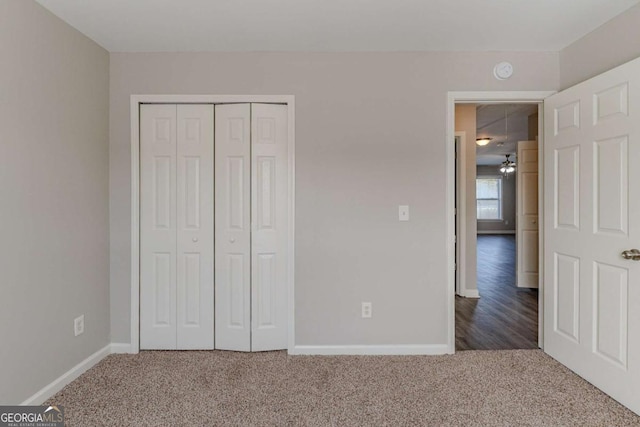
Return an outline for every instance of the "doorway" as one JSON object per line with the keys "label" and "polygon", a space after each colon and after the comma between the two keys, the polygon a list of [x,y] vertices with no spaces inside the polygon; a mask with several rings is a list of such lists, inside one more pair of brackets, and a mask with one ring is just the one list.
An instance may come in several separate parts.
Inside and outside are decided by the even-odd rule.
{"label": "doorway", "polygon": [[[540,140],[538,179],[544,197],[539,200],[539,222],[541,255],[539,259],[540,285],[539,314],[539,340],[546,353],[624,405],[637,412],[639,407],[638,376],[637,337],[638,311],[630,310],[639,294],[631,292],[638,270],[632,261],[640,261],[636,249],[628,249],[637,243],[638,228],[629,212],[639,212],[638,199],[629,197],[631,186],[639,181],[634,174],[638,170],[627,166],[637,157],[640,128],[637,121],[640,60],[634,60],[555,94],[551,93],[471,93],[454,92],[448,94],[448,129],[446,145],[453,164],[455,102],[504,101],[522,101],[526,98],[533,102],[544,100],[544,138]],[[450,275],[450,350],[455,353],[455,317],[453,301],[453,270]],[[449,164],[448,172],[450,217],[453,223],[453,165]],[[449,257],[454,268],[453,245],[449,245]],[[452,241],[454,227],[450,224]]]}
{"label": "doorway", "polygon": [[[511,263],[516,264],[515,248],[516,242],[516,235],[498,234],[494,240],[486,239],[478,244],[477,239],[478,224],[476,218],[478,206],[475,195],[477,168],[475,161],[476,132],[475,122],[472,130],[456,128],[456,104],[463,105],[476,111],[476,105],[471,106],[468,104],[494,105],[499,104],[533,104],[539,114],[536,120],[537,133],[541,136],[542,120],[542,101],[553,92],[450,92],[448,99],[449,124],[448,129],[452,141],[456,132],[466,130],[467,143],[464,156],[459,156],[457,166],[458,174],[454,176],[456,169],[453,152],[449,178],[454,185],[450,186],[450,203],[457,206],[458,210],[452,209],[452,234],[458,232],[452,239],[455,243],[450,253],[454,270],[451,276],[450,335],[449,340],[451,353],[456,351],[456,337],[465,326],[465,320],[475,320],[482,311],[483,295],[477,284],[479,268],[477,254],[484,255],[497,249],[511,251]],[[513,321],[522,313],[530,319],[536,319],[527,345],[523,345],[521,341],[515,344],[502,344],[493,337],[482,346],[458,345],[458,349],[477,348],[531,348],[540,347],[542,343],[541,324],[540,320],[542,309],[538,291],[521,291],[514,287],[514,294],[528,294],[523,308],[515,309],[508,303],[497,304],[494,319],[501,319],[504,324],[513,325]],[[515,267],[511,267],[508,273],[499,274],[499,269],[496,269],[497,279],[492,279],[493,283],[499,284],[504,281],[514,284],[514,280],[504,278],[513,276]],[[490,322],[491,316],[488,312],[485,321],[480,323],[489,331],[502,330],[508,333],[508,328],[498,327]],[[456,316],[456,299],[470,306],[466,316]],[[464,286],[457,286],[467,291],[464,298],[455,295],[456,277]],[[460,182],[466,183],[467,192],[472,193],[471,199],[464,194],[462,204],[460,197]],[[466,258],[454,256],[456,246],[466,253]],[[524,136],[513,136],[514,140],[528,140],[528,134]],[[540,257],[536,255],[535,264],[541,268]],[[485,292],[486,296],[484,303],[488,303],[491,295]],[[500,292],[496,289],[495,295],[504,297],[504,292]],[[536,238],[539,244],[543,237],[541,233]],[[502,256],[496,257],[504,264],[506,260]],[[541,161],[535,170],[539,172],[542,166]],[[455,144],[450,144],[452,153]],[[542,156],[542,148],[537,156]],[[538,141],[542,146],[542,137]],[[506,225],[514,227],[512,222]],[[502,154],[502,161],[507,159]],[[461,176],[460,172],[464,172],[465,176]],[[508,159],[513,161],[515,156]],[[460,212],[461,208],[467,212]],[[453,213],[458,213],[457,218]],[[541,203],[538,209],[542,209]]]}
{"label": "doorway", "polygon": [[[537,348],[538,252],[537,206],[538,202],[537,170],[538,104],[480,103],[456,106],[456,126],[476,135],[467,148],[475,154],[475,190],[467,191],[464,202],[470,207],[466,213],[468,221],[476,221],[476,237],[475,241],[476,263],[475,275],[467,283],[467,292],[456,297],[456,350],[517,349]],[[474,245],[474,239],[468,239],[467,247]],[[475,286],[475,293],[469,292]]]}

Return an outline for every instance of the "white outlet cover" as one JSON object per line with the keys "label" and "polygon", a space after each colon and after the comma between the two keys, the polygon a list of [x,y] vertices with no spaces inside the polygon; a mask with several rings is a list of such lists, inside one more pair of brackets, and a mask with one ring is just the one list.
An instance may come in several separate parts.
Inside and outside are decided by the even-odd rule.
{"label": "white outlet cover", "polygon": [[83,333],[84,331],[84,315],[82,315],[74,319],[74,335],[77,336]]}
{"label": "white outlet cover", "polygon": [[372,303],[370,302],[362,302],[362,314],[361,312],[362,318],[371,318],[372,316]]}
{"label": "white outlet cover", "polygon": [[409,221],[409,206],[407,205],[399,205],[399,221]]}

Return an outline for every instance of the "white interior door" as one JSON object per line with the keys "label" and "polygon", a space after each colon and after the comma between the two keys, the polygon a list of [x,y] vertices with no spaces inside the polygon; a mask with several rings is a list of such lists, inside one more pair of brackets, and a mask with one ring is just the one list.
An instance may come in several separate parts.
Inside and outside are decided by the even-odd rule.
{"label": "white interior door", "polygon": [[186,105],[148,104],[141,106],[140,117],[141,169],[141,231],[140,272],[141,276],[140,349],[213,349],[213,107],[209,105]]}
{"label": "white interior door", "polygon": [[176,209],[176,159],[177,155],[176,132],[176,105],[141,105],[140,110],[140,248],[140,349],[175,349],[177,345],[176,308]]}
{"label": "white interior door", "polygon": [[251,351],[251,298],[250,294],[251,278],[251,234],[250,230],[251,200],[250,190],[251,156],[251,141],[250,104],[229,104],[215,106],[215,243],[216,250],[215,261],[215,345],[217,349],[245,351]]}
{"label": "white interior door", "polygon": [[538,288],[539,270],[538,241],[539,243],[538,216],[538,141],[518,141],[517,146],[517,159],[516,176],[517,194],[516,213],[517,239],[517,287]]}
{"label": "white interior door", "polygon": [[213,142],[214,135],[213,124],[213,105],[177,105],[177,349],[214,349],[214,265],[213,188],[214,184],[213,169]]}
{"label": "white interior door", "polygon": [[251,347],[252,351],[261,351],[287,348],[287,281],[288,185],[289,181],[287,164],[288,142],[287,106],[271,104],[252,104],[251,119],[252,138],[251,161],[251,193],[252,229],[251,256],[252,263],[251,278],[251,289],[252,299],[251,310],[252,328]]}
{"label": "white interior door", "polygon": [[640,60],[635,60],[562,92],[545,100],[545,209],[545,244],[544,347],[546,352],[635,412],[640,414],[640,256],[635,260],[622,258],[623,251],[640,247],[640,119]]}

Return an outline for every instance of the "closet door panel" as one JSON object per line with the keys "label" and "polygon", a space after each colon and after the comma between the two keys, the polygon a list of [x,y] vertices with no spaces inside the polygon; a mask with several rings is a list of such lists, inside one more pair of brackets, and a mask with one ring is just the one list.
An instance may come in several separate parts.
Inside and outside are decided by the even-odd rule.
{"label": "closet door panel", "polygon": [[288,270],[287,266],[288,200],[288,141],[287,106],[270,104],[251,104],[252,127],[251,172],[252,242],[251,248],[252,268],[251,274],[252,310],[252,351],[274,350],[287,348],[287,281]]}
{"label": "closet door panel", "polygon": [[250,189],[251,157],[251,137],[250,104],[215,105],[215,249],[215,348],[224,350],[251,351],[251,302],[250,298],[251,274],[251,231],[250,227],[251,203]]}
{"label": "closet door panel", "polygon": [[177,105],[177,349],[214,349],[214,204],[213,196],[214,178],[213,173],[214,113],[212,104]]}
{"label": "closet door panel", "polygon": [[140,110],[140,243],[140,349],[175,349],[177,345],[176,336],[176,145],[176,105],[141,105]]}

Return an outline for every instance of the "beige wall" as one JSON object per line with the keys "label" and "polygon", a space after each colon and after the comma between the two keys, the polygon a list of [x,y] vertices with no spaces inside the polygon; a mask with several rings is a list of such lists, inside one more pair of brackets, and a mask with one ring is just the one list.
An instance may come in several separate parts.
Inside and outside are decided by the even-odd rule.
{"label": "beige wall", "polygon": [[[0,404],[20,403],[93,353],[109,343],[108,123],[108,77],[109,57],[106,51],[32,1],[0,0],[0,80],[1,84],[0,121]],[[76,338],[73,333],[73,318],[85,314],[85,333]]]}
{"label": "beige wall", "polygon": [[477,262],[476,239],[477,230],[476,211],[476,136],[477,121],[476,118],[476,104],[457,104],[455,107],[455,128],[456,132],[465,132],[464,160],[465,164],[465,196],[464,200],[458,200],[459,205],[464,204],[466,213],[465,224],[466,236],[460,236],[459,241],[465,243],[465,263],[461,267],[460,273],[463,274],[465,279],[464,284],[465,289],[473,292],[477,290]]}
{"label": "beige wall", "polygon": [[[130,94],[290,94],[296,96],[296,344],[312,345],[393,344],[444,344],[447,339],[445,178],[446,96],[448,90],[555,90],[558,85],[558,57],[553,53],[193,53],[111,54],[110,94],[111,309],[113,342],[129,342],[130,278]],[[512,61],[516,70],[512,79],[500,83],[492,77],[492,67],[501,60]],[[373,302],[373,319],[360,319],[360,302]],[[410,222],[397,222],[399,204],[410,204]]]}
{"label": "beige wall", "polygon": [[610,69],[627,62],[640,56],[640,4],[629,9],[567,47],[560,52],[560,87],[563,89],[595,76]]}

